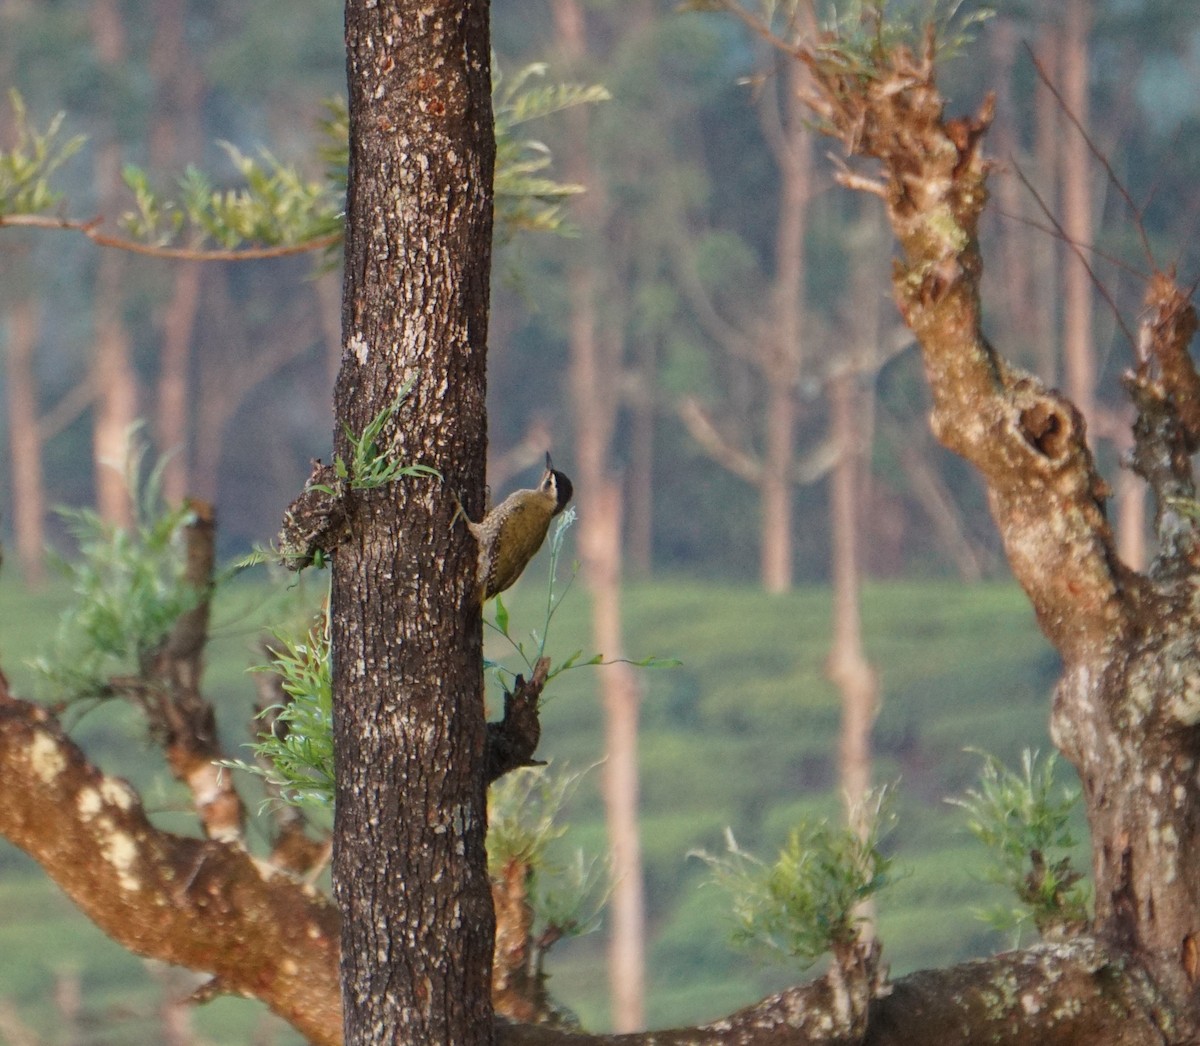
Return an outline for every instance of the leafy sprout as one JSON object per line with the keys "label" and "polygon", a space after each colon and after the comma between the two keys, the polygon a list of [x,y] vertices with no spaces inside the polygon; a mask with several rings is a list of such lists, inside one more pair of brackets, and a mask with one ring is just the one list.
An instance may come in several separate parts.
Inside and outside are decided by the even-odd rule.
{"label": "leafy sprout", "polygon": [[[122,245],[171,248],[184,239],[190,249],[286,248],[325,244],[331,252],[343,234],[349,149],[349,119],[345,100],[328,101],[318,125],[323,139],[317,150],[325,168],[322,177],[307,178],[299,167],[279,161],[266,149],[251,157],[227,142],[222,144],[241,182],[236,187],[220,188],[210,175],[191,165],[176,178],[172,191],[157,190],[145,169],[129,164],[122,175],[133,201],[120,220],[131,240]],[[567,232],[562,207],[569,198],[584,191],[581,185],[558,181],[549,175],[553,157],[544,142],[520,133],[525,124],[571,108],[598,103],[611,97],[602,86],[537,83],[546,76],[546,66],[537,62],[521,69],[508,81],[497,71],[494,77],[494,107],[497,148],[495,179],[497,234],[503,240],[520,231]],[[52,175],[84,145],[84,136],[63,137],[61,112],[41,131],[30,122],[22,96],[11,91],[16,139],[11,149],[0,150],[0,215],[40,215],[59,203],[63,195],[52,187]],[[93,224],[63,219],[63,227],[91,230]],[[323,264],[333,265],[337,258],[328,252]]]}
{"label": "leafy sprout", "polygon": [[[335,458],[333,467],[337,478],[348,485],[350,490],[365,491],[380,488],[403,477],[428,476],[440,479],[442,474],[431,466],[420,464],[403,464],[396,456],[396,437],[381,445],[384,429],[398,414],[413,386],[416,378],[411,378],[404,383],[391,403],[378,412],[366,426],[361,434],[355,435],[348,425],[343,424],[343,431],[352,451],[349,463],[340,454]],[[336,496],[336,491],[326,484],[314,484],[312,488]]]}
{"label": "leafy sprout", "polygon": [[891,789],[879,788],[868,794],[862,808],[863,835],[849,827],[835,826],[828,821],[803,821],[793,830],[774,863],[768,863],[740,848],[731,830],[726,829],[726,853],[715,856],[700,850],[691,854],[708,864],[713,882],[731,896],[735,924],[734,942],[742,946],[762,947],[796,961],[805,969],[827,952],[841,953],[857,941],[862,905],[896,879],[892,858],[882,853],[881,844],[896,822],[890,806]]}
{"label": "leafy sprout", "polygon": [[265,150],[256,158],[248,156],[227,142],[221,143],[243,183],[238,188],[218,189],[208,174],[190,165],[177,181],[177,199],[165,198],[151,188],[148,173],[133,165],[126,166],[122,176],[134,196],[134,209],[123,215],[122,224],[129,233],[140,240],[162,246],[170,244],[185,230],[195,243],[210,242],[229,250],[248,244],[275,246],[300,244],[341,234],[342,202],[331,183],[304,178],[296,167],[281,163]]}
{"label": "leafy sprout", "polygon": [[562,207],[569,198],[586,190],[581,184],[558,182],[547,175],[553,159],[549,148],[538,139],[518,136],[517,129],[528,122],[583,105],[591,105],[610,99],[609,91],[598,85],[556,84],[534,84],[547,74],[547,66],[542,63],[533,63],[521,68],[509,81],[495,66],[493,80],[496,157],[495,189],[497,225],[501,239],[509,239],[516,231],[567,232]]}
{"label": "leafy sprout", "polygon": [[0,151],[0,217],[11,214],[40,214],[53,208],[62,198],[62,194],[51,187],[51,176],[81,148],[86,139],[80,135],[64,137],[61,130],[66,115],[61,112],[51,119],[44,130],[39,130],[30,122],[23,96],[13,88],[8,95],[13,114],[14,142],[10,149]]}

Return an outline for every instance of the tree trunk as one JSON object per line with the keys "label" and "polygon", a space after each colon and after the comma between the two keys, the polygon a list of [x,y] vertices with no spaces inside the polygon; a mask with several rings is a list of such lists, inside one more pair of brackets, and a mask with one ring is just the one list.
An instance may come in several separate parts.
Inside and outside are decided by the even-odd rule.
{"label": "tree trunk", "polygon": [[[614,663],[600,667],[605,719],[605,754],[603,786],[613,880],[610,914],[609,961],[613,1025],[617,1031],[634,1031],[644,1026],[645,952],[645,908],[638,810],[639,802],[638,738],[641,691],[636,675],[628,664]],[[592,599],[593,642],[609,661],[624,657],[620,580],[621,493],[618,481],[597,475],[580,507],[591,519],[585,531],[581,525],[581,554]]]}
{"label": "tree trunk", "polygon": [[761,518],[761,583],[768,593],[782,593],[791,589],[793,574],[793,486],[791,466],[794,454],[795,422],[794,391],[781,377],[774,377],[767,391],[766,432],[760,490]]}
{"label": "tree trunk", "polygon": [[[861,488],[859,473],[863,450],[859,434],[860,412],[858,408],[857,375],[847,369],[833,379],[829,392],[832,416],[832,433],[839,448],[839,457],[831,475],[830,518],[832,545],[833,635],[827,669],[830,678],[841,692],[842,712],[839,752],[840,782],[852,820],[861,816],[863,801],[871,787],[871,730],[877,714],[878,688],[876,673],[866,658],[862,640],[860,595],[861,573],[859,546],[858,504]],[[852,825],[861,832],[864,826],[861,822]]]}
{"label": "tree trunk", "polygon": [[[851,315],[845,319],[842,354],[833,366],[840,367],[829,386],[831,438],[838,451],[830,479],[830,525],[832,552],[833,632],[827,667],[828,676],[840,691],[842,709],[839,744],[839,778],[850,826],[865,839],[870,829],[866,799],[872,785],[871,733],[878,713],[879,690],[877,674],[868,661],[863,647],[860,597],[862,581],[860,507],[868,487],[866,462],[871,444],[860,386],[864,374],[872,374],[880,338],[880,296],[877,292],[880,231],[875,217],[864,215],[849,236],[851,273],[848,300]],[[869,900],[857,907],[864,936],[873,936],[875,907]]]}
{"label": "tree trunk", "polygon": [[865,429],[867,414],[860,385],[879,353],[881,298],[877,292],[881,238],[877,220],[864,214],[849,236],[851,273],[848,290],[849,315],[843,323],[842,352],[834,364],[838,369],[829,386],[831,436],[838,453],[830,478],[831,577],[833,594],[833,633],[827,669],[830,678],[841,692],[840,782],[853,828],[865,832],[863,803],[871,787],[871,732],[878,710],[878,680],[863,648],[860,597],[862,581],[860,507],[866,485],[871,437]]}
{"label": "tree trunk", "polygon": [[[116,251],[103,251],[98,254],[94,304],[93,380],[96,390],[93,412],[93,448],[96,506],[102,518],[118,526],[128,527],[132,521],[132,503],[126,473],[131,428],[137,419],[137,379],[131,363],[129,337],[123,320],[121,287],[126,260]],[[97,178],[102,184],[113,184],[119,159],[115,144],[102,147],[104,163],[98,164]]]}
{"label": "tree trunk", "polygon": [[348,539],[334,554],[331,609],[337,778],[333,868],[335,895],[343,915],[342,973],[346,1044],[481,1044],[493,1041],[490,992],[494,921],[484,846],[486,823],[481,613],[475,598],[477,550],[465,526],[454,526],[454,492],[461,492],[471,516],[482,516],[486,449],[485,369],[491,248],[494,145],[490,92],[488,3],[484,0],[348,0],[346,14],[351,134],[343,320],[343,356],[335,393],[337,452],[347,461],[351,452],[342,425],[359,434],[412,381],[412,392],[383,432],[400,461],[438,467],[443,479],[408,478],[387,489],[347,491]]}
{"label": "tree trunk", "polygon": [[38,399],[34,360],[38,331],[37,300],[24,294],[10,306],[8,313],[8,350],[6,355],[7,403],[12,469],[11,503],[17,557],[24,580],[31,587],[41,586],[45,579],[45,496],[42,459],[43,444],[38,424]]}

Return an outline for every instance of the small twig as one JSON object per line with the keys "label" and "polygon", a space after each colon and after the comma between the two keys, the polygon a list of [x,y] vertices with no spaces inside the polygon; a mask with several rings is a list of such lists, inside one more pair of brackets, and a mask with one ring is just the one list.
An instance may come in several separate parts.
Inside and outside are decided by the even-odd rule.
{"label": "small twig", "polygon": [[1084,253],[1084,248],[1072,239],[1054,216],[1044,200],[1018,165],[1014,163],[1013,168],[1019,179],[1032,196],[1047,219],[1052,224],[1055,234],[1075,255],[1084,267],[1097,291],[1108,305],[1118,325],[1125,335],[1132,347],[1136,348],[1138,342],[1121,315],[1118,307],[1110,292],[1097,275]]}
{"label": "small twig", "polygon": [[[1080,248],[1142,282],[1148,279],[1149,275],[1120,258],[1100,248],[1094,244],[1078,244]],[[993,207],[994,213],[1005,219],[1023,224],[1065,242],[1061,228],[1039,222],[1031,218],[1010,212],[998,207]]]}
{"label": "small twig", "polygon": [[834,181],[847,188],[868,193],[886,199],[887,187],[885,183],[853,171],[837,160],[839,169],[833,174]]}
{"label": "small twig", "polygon": [[132,253],[175,260],[219,261],[261,260],[285,257],[317,251],[337,244],[342,238],[341,232],[296,244],[238,248],[190,248],[153,245],[124,237],[109,235],[98,231],[100,220],[96,219],[87,222],[71,219],[19,214],[15,215],[0,215],[0,227],[28,227],[74,231],[80,233],[99,246],[124,250]]}
{"label": "small twig", "polygon": [[1029,43],[1025,41],[1024,46],[1039,78],[1056,100],[1063,113],[1080,134],[1094,158],[1101,164],[1113,186],[1132,212],[1147,260],[1153,270],[1158,269],[1142,218],[1143,209],[1138,206],[1125,186],[1115,173],[1108,158],[1095,143],[1076,115],[1067,104],[1057,87],[1051,80]]}

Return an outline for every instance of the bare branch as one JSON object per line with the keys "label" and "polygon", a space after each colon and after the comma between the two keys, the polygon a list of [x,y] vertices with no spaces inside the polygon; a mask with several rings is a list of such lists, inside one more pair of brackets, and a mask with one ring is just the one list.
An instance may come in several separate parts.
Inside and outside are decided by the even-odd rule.
{"label": "bare branch", "polygon": [[119,249],[132,253],[173,260],[226,261],[273,259],[308,253],[332,247],[341,241],[342,233],[336,233],[301,243],[270,246],[234,248],[189,248],[154,245],[125,237],[109,235],[99,231],[100,219],[86,221],[32,214],[0,215],[0,227],[29,227],[45,229],[74,231],[80,233],[99,246]]}
{"label": "bare branch", "polygon": [[677,404],[676,411],[691,435],[710,458],[748,483],[756,485],[761,482],[763,465],[758,457],[730,443],[720,432],[695,397],[686,397]]}
{"label": "bare branch", "polygon": [[196,593],[196,603],[178,616],[161,647],[141,673],[148,685],[147,700],[141,703],[149,719],[152,735],[161,740],[172,774],[188,788],[206,834],[212,839],[241,842],[247,813],[230,775],[215,764],[224,756],[217,733],[215,708],[200,690],[204,651],[208,640],[208,627],[215,561],[215,514],[211,504],[197,500],[188,503],[194,515],[184,530],[185,557],[184,580]]}
{"label": "bare branch", "polygon": [[511,771],[521,767],[538,765],[534,757],[540,738],[539,702],[551,665],[550,659],[543,657],[536,661],[532,675],[528,681],[522,676],[517,676],[512,692],[505,692],[503,720],[487,724],[486,747],[486,779],[489,784]]}
{"label": "bare branch", "polygon": [[[935,405],[930,419],[936,436],[982,471],[1012,568],[1034,604],[1044,631],[1065,657],[1072,659],[1120,634],[1137,582],[1119,562],[1102,504],[1108,489],[1094,467],[1081,416],[1068,400],[1002,360],[983,335],[979,291],[982,266],[977,239],[978,220],[987,197],[987,165],[980,148],[994,110],[990,97],[971,119],[947,119],[935,81],[931,41],[920,57],[903,48],[882,54],[871,78],[863,83],[836,61],[806,54],[833,133],[855,151],[883,162],[888,215],[904,255],[895,268],[894,289],[902,315],[919,340]],[[1060,520],[1062,525],[1046,527],[1046,519]]]}

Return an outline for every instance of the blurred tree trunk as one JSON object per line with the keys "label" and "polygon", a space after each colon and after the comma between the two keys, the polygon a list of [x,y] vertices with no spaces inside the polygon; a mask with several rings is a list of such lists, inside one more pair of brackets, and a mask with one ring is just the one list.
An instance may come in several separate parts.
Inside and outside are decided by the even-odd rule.
{"label": "blurred tree trunk", "polygon": [[[202,109],[205,91],[203,74],[186,40],[187,0],[158,0],[153,6],[154,30],[149,58],[150,71],[156,87],[149,137],[150,169],[159,173],[182,170],[188,163],[198,163],[202,154]],[[155,432],[159,453],[169,455],[163,469],[163,493],[169,503],[179,504],[190,494],[188,442],[193,394],[190,375],[191,344],[199,308],[204,266],[180,261],[170,269],[171,291],[161,318],[161,336],[155,410]]]}
{"label": "blurred tree trunk", "polygon": [[[159,454],[169,455],[163,471],[163,495],[171,505],[180,503],[192,492],[190,475],[189,434],[191,410],[195,397],[190,378],[191,340],[200,304],[204,265],[194,262],[179,262],[173,267],[171,295],[164,310],[161,323],[162,339],[159,360],[156,411],[156,434]],[[212,497],[216,491],[210,490],[205,495]]]}
{"label": "blurred tree trunk", "polygon": [[[570,383],[576,442],[580,554],[592,602],[592,641],[610,662],[624,657],[621,592],[622,483],[611,471],[611,446],[619,409],[624,330],[609,317],[601,325],[602,274],[593,257],[571,262],[568,270]],[[614,885],[610,906],[609,970],[613,1026],[619,1031],[633,1031],[644,1025],[645,939],[645,905],[638,814],[638,729],[641,695],[637,679],[628,665],[613,663],[599,668],[605,719],[604,799]],[[597,246],[604,240],[606,207],[602,173],[592,160],[587,109],[569,111],[564,164],[569,179],[588,188],[576,209],[581,225]],[[554,0],[553,11],[559,46],[568,63],[577,69],[588,57],[587,18],[578,0]]]}
{"label": "blurred tree trunk", "polygon": [[[97,512],[111,523],[127,527],[132,522],[132,507],[125,472],[129,433],[137,417],[137,377],[132,364],[129,336],[124,323],[122,285],[127,261],[121,252],[106,250],[98,252],[93,304],[94,336],[92,377],[97,395],[93,406],[93,455]],[[94,0],[89,10],[91,32],[99,65],[117,80],[123,75],[127,47],[118,0]],[[100,213],[111,215],[119,212],[118,196],[121,189],[121,151],[115,114],[109,114],[96,138],[94,173],[95,187]]]}
{"label": "blurred tree trunk", "polygon": [[833,597],[833,635],[827,669],[830,678],[841,691],[842,715],[839,752],[840,780],[851,818],[856,818],[871,784],[871,730],[877,713],[878,685],[875,671],[867,660],[862,642],[860,594],[862,575],[859,547],[859,501],[861,494],[861,465],[863,454],[859,377],[851,368],[845,368],[834,378],[829,387],[832,432],[840,452],[831,475],[830,509]]}
{"label": "blurred tree trunk", "polygon": [[334,890],[342,914],[342,978],[346,1046],[441,1043],[468,1046],[493,1042],[491,975],[495,926],[485,853],[486,783],[481,614],[476,598],[477,549],[465,526],[453,526],[457,490],[472,517],[482,516],[486,446],[486,359],[492,231],[493,135],[488,0],[348,0],[345,8],[350,127],[342,360],[335,391],[335,449],[351,461],[347,433],[361,433],[373,418],[390,409],[408,379],[413,389],[382,435],[399,461],[435,466],[442,479],[406,478],[384,489],[348,490],[343,501],[348,534],[334,556],[330,602],[337,774],[333,866]]}
{"label": "blurred tree trunk", "polygon": [[653,558],[653,522],[655,499],[655,479],[654,460],[657,399],[653,392],[656,380],[656,345],[653,336],[645,335],[639,339],[637,350],[636,381],[638,393],[629,405],[632,416],[630,426],[632,451],[628,465],[628,492],[627,547],[629,563],[636,574],[645,577],[651,573]]}
{"label": "blurred tree trunk", "polygon": [[[26,586],[37,587],[45,581],[45,496],[42,451],[44,442],[38,426],[39,398],[35,362],[38,328],[39,301],[31,287],[24,285],[9,268],[14,258],[23,252],[20,243],[6,246],[3,280],[8,298],[4,300],[7,332],[4,366],[12,488],[9,503],[14,531],[16,558]],[[17,31],[24,4],[19,0],[1,0],[0,5],[0,37]],[[0,48],[0,82],[10,82],[13,77],[13,56]],[[10,141],[7,107],[0,105],[0,141]]]}
{"label": "blurred tree trunk", "polygon": [[[1066,255],[1063,294],[1063,347],[1066,390],[1093,432],[1097,431],[1095,388],[1097,378],[1094,339],[1092,279],[1083,260],[1072,250]],[[1071,244],[1084,251],[1095,245],[1094,194],[1092,187],[1091,160],[1087,142],[1075,127],[1060,137],[1061,196],[1063,209],[1062,227]],[[1068,111],[1084,130],[1089,126],[1089,37],[1092,15],[1092,0],[1064,0],[1060,53],[1063,101]]]}
{"label": "blurred tree trunk", "polygon": [[767,392],[766,431],[761,479],[761,581],[767,592],[780,593],[792,588],[794,569],[794,488],[797,393],[803,357],[805,310],[805,240],[808,208],[812,190],[812,134],[801,98],[808,72],[797,62],[786,62],[779,71],[780,88],[771,87],[760,122],[780,175],[779,213],[775,245],[775,272],[771,321],[761,334]]}
{"label": "blurred tree trunk", "polygon": [[38,300],[27,294],[22,294],[9,305],[7,316],[8,339],[5,361],[6,393],[12,473],[11,505],[17,558],[24,581],[31,586],[39,586],[45,581],[45,497],[42,454],[43,444],[38,421],[38,398],[35,363],[38,328]]}
{"label": "blurred tree trunk", "polygon": [[[1096,194],[1093,188],[1092,154],[1084,134],[1090,135],[1090,43],[1094,0],[1066,0],[1062,16],[1060,61],[1063,105],[1080,127],[1069,126],[1059,140],[1063,229],[1071,244],[1086,251],[1095,245]],[[1093,304],[1093,279],[1082,259],[1073,251],[1068,251],[1065,264],[1063,322],[1064,371],[1069,395],[1079,408],[1094,436],[1113,442],[1119,453],[1131,449],[1127,416],[1098,408],[1095,397],[1097,374]],[[1115,503],[1119,551],[1126,563],[1137,570],[1146,563],[1144,480],[1124,468],[1115,480]]]}
{"label": "blurred tree trunk", "polygon": [[[1058,383],[1060,371],[1059,350],[1059,311],[1061,303],[1061,247],[1054,237],[1045,233],[1031,236],[1031,258],[1033,270],[1032,302],[1034,323],[1033,336],[1039,377],[1050,386]],[[1048,211],[1057,215],[1059,197],[1058,158],[1064,121],[1058,102],[1048,84],[1038,77],[1034,91],[1034,183]],[[1051,84],[1056,83],[1059,73],[1061,32],[1050,14],[1039,21],[1039,39],[1036,47],[1037,59]]]}
{"label": "blurred tree trunk", "polygon": [[1013,18],[1000,15],[990,23],[986,39],[990,63],[989,82],[997,86],[997,118],[992,134],[993,146],[1002,174],[995,179],[994,192],[998,207],[989,224],[999,248],[997,255],[1002,308],[998,310],[997,322],[1002,325],[999,333],[1012,343],[1033,345],[1037,322],[1035,318],[1032,271],[1035,239],[1046,235],[1025,221],[1031,202],[1012,165],[1024,164],[1019,131],[1016,120],[1021,108],[1014,97],[1012,88],[1014,71],[1020,53],[1020,29]]}
{"label": "blurred tree trunk", "polygon": [[1109,422],[1118,458],[1122,465],[1114,480],[1114,498],[1116,509],[1118,552],[1123,562],[1134,570],[1144,570],[1148,564],[1147,540],[1148,520],[1146,508],[1146,485],[1142,477],[1126,464],[1134,450],[1133,425],[1136,419],[1132,410],[1111,411]]}
{"label": "blurred tree trunk", "polygon": [[262,385],[295,359],[311,349],[315,340],[323,340],[320,297],[316,293],[297,296],[289,307],[249,328],[244,321],[244,312],[234,305],[229,285],[231,274],[227,263],[214,264],[204,281],[203,312],[224,317],[220,328],[207,326],[196,334],[199,353],[199,377],[189,385],[197,405],[195,451],[190,472],[192,493],[213,500],[220,490],[220,466],[232,422]]}
{"label": "blurred tree trunk", "polygon": [[862,834],[866,832],[864,801],[872,786],[871,732],[878,712],[879,690],[877,673],[868,660],[862,642],[861,593],[863,574],[861,555],[861,508],[868,483],[871,436],[863,385],[877,365],[882,324],[878,258],[883,257],[883,239],[878,221],[870,214],[861,217],[849,234],[850,282],[848,289],[849,314],[843,319],[842,357],[832,362],[836,369],[828,388],[831,436],[838,453],[830,478],[831,569],[833,597],[833,632],[826,672],[841,693],[842,709],[839,750],[839,778],[852,827]]}

